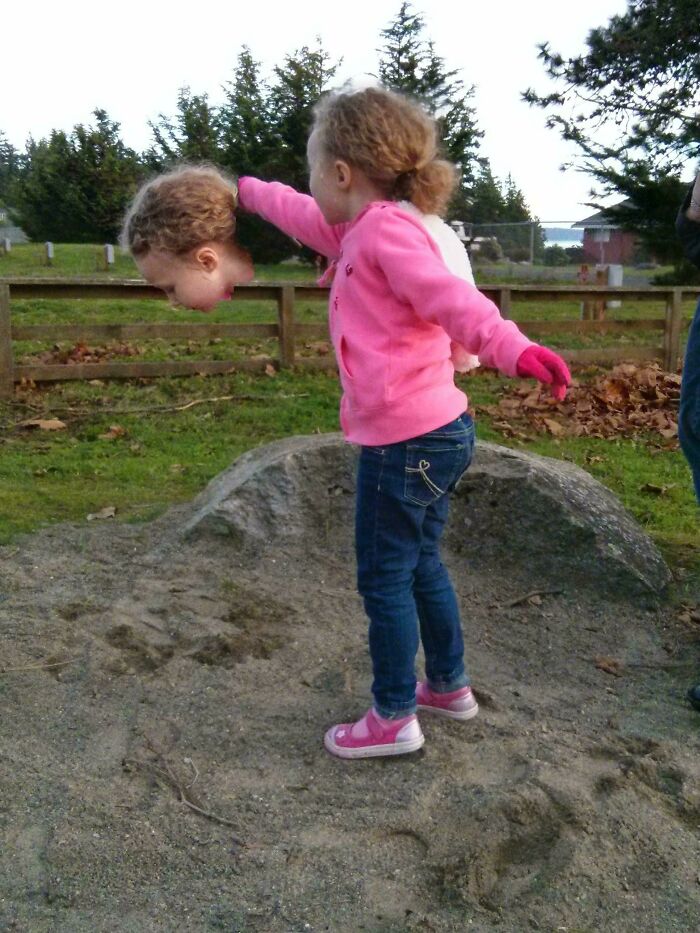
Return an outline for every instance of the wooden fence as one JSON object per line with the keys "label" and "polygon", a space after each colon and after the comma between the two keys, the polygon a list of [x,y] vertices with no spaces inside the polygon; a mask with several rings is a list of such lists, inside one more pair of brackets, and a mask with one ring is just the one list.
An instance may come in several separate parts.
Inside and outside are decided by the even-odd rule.
{"label": "wooden fence", "polygon": [[[334,357],[296,358],[296,338],[328,338],[326,323],[305,323],[295,320],[295,302],[327,300],[327,287],[286,283],[257,283],[236,287],[232,301],[275,300],[278,311],[276,323],[140,323],[15,325],[10,314],[14,299],[165,299],[162,292],[136,280],[113,280],[26,278],[0,278],[0,397],[11,397],[15,383],[23,380],[46,381],[103,378],[137,378],[173,375],[211,374],[242,370],[258,370],[271,363],[284,368],[297,365],[307,368],[329,368],[335,366]],[[615,319],[518,320],[518,326],[531,338],[554,334],[631,333],[651,334],[647,343],[558,351],[568,360],[575,363],[614,362],[622,359],[659,360],[666,369],[675,369],[679,360],[682,325],[682,303],[685,297],[700,295],[700,287],[636,288],[593,286],[488,285],[479,289],[499,306],[502,315],[510,318],[513,302],[544,302],[575,300],[602,308],[607,300],[658,300],[665,313],[658,318],[625,320]],[[15,365],[12,343],[17,340],[77,341],[166,339],[171,341],[263,337],[278,339],[279,356],[252,360],[180,360],[149,362],[118,362]]]}

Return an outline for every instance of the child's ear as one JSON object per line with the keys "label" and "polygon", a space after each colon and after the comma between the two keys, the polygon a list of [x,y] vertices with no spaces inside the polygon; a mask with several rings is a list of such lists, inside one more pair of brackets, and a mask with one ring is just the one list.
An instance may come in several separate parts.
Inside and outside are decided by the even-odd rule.
{"label": "child's ear", "polygon": [[350,184],[351,178],[351,170],[349,164],[341,160],[336,160],[334,164],[335,180],[339,187],[343,190],[347,190]]}
{"label": "child's ear", "polygon": [[217,253],[211,246],[203,246],[196,249],[194,259],[206,272],[211,272],[215,270],[219,262],[219,258]]}

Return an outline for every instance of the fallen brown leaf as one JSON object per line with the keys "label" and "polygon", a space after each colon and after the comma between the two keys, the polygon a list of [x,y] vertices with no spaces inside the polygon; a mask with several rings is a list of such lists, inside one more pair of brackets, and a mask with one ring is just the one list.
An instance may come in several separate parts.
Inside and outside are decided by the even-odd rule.
{"label": "fallen brown leaf", "polygon": [[640,488],[640,492],[646,492],[654,495],[661,496],[665,496],[668,492],[675,484],[664,485],[662,486],[650,483],[645,483]]}
{"label": "fallen brown leaf", "polygon": [[107,433],[99,435],[100,439],[112,440],[121,437],[125,436],[127,433],[126,429],[119,425],[111,425]]}
{"label": "fallen brown leaf", "polygon": [[30,419],[19,424],[19,427],[29,429],[36,429],[50,431],[64,430],[67,427],[65,423],[57,419]]}
{"label": "fallen brown leaf", "polygon": [[562,425],[558,422],[552,419],[548,418],[544,418],[543,421],[549,432],[554,436],[562,436],[564,433],[564,429]]}
{"label": "fallen brown leaf", "polygon": [[619,660],[606,656],[596,656],[594,659],[595,667],[614,676],[621,676],[623,665]]}

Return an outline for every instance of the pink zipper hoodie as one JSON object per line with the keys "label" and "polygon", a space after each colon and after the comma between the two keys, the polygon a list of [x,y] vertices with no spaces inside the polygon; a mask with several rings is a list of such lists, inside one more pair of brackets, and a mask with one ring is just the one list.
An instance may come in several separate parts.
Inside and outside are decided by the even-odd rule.
{"label": "pink zipper hoodie", "polygon": [[450,341],[461,344],[470,353],[478,355],[482,363],[515,377],[518,357],[532,342],[521,333],[513,322],[502,319],[496,306],[469,283],[448,271],[438,248],[420,220],[390,201],[370,202],[349,224],[327,225],[314,199],[277,182],[267,183],[248,177],[239,180],[239,201],[244,210],[256,213],[331,260],[330,332],[338,364],[343,391],[339,418],[347,441],[371,447],[403,441],[433,430],[460,416],[467,409],[467,396],[455,386]]}

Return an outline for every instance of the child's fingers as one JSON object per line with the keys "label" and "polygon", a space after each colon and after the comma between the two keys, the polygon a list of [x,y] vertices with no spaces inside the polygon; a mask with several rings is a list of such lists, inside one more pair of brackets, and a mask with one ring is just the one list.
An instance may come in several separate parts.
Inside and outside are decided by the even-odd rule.
{"label": "child's fingers", "polygon": [[538,360],[532,356],[528,361],[527,374],[542,383],[549,384],[553,382],[553,376],[549,369]]}
{"label": "child's fingers", "polygon": [[519,360],[517,370],[519,376],[536,378],[539,382],[552,386],[552,394],[555,399],[560,401],[565,397],[566,389],[570,382],[570,372],[564,360],[555,353],[547,348],[534,345],[524,351]]}
{"label": "child's fingers", "polygon": [[565,386],[569,386],[571,379],[571,375],[569,369],[564,360],[553,354],[553,358],[548,361],[549,366],[554,378],[554,382],[561,383]]}

